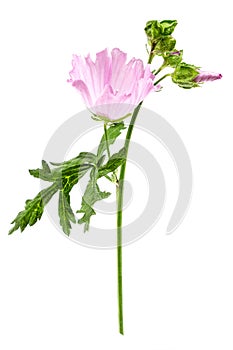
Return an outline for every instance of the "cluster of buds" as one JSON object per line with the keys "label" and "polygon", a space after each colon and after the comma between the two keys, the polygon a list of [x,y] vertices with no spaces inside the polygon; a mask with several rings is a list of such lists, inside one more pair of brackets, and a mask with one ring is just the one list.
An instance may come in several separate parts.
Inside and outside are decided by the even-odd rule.
{"label": "cluster of buds", "polygon": [[156,55],[163,56],[166,52],[170,52],[174,49],[176,44],[176,40],[173,38],[171,34],[172,34],[177,24],[177,20],[165,20],[160,22],[156,20],[154,21],[148,21],[146,25],[145,30],[147,37],[148,43],[151,47],[151,53],[153,58]]}
{"label": "cluster of buds", "polygon": [[160,68],[155,74],[158,74],[163,68],[169,67],[174,69],[173,73],[165,75],[167,76],[170,75],[172,79],[173,83],[177,84],[180,87],[187,89],[200,86],[204,82],[209,81],[213,81],[222,78],[222,75],[216,73],[201,71],[199,67],[183,62],[183,50],[179,50],[175,49],[176,41],[172,35],[172,34],[177,24],[177,20],[169,20],[159,21],[156,20],[152,21],[148,21],[146,25],[145,30],[147,37],[147,41],[151,48],[150,53],[150,64],[156,55],[158,56],[162,56],[163,60],[163,64]]}

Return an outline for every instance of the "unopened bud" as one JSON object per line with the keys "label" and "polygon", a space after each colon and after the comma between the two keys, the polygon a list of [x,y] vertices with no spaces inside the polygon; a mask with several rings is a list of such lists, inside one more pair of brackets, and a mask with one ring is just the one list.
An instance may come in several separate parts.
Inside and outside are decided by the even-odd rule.
{"label": "unopened bud", "polygon": [[156,20],[151,20],[153,21],[148,21],[146,24],[145,30],[147,37],[149,45],[151,45],[151,46],[158,41],[161,37],[170,36],[173,32],[177,24],[177,21],[175,20],[164,20],[160,22]]}
{"label": "unopened bud", "polygon": [[198,76],[199,72],[199,67],[197,67],[193,65],[187,64],[183,62],[176,67],[176,68],[172,74],[172,81],[179,86],[183,88],[189,89],[190,88],[197,87],[199,86],[197,82],[195,82],[195,78]]}
{"label": "unopened bud", "polygon": [[195,79],[194,80],[195,82],[200,83],[204,82],[217,80],[222,78],[222,74],[218,73],[216,73],[205,71],[199,71],[199,73]]}
{"label": "unopened bud", "polygon": [[176,49],[175,51],[167,52],[163,55],[165,65],[168,66],[173,67],[173,68],[177,67],[177,65],[181,63],[183,55],[183,50],[177,51]]}

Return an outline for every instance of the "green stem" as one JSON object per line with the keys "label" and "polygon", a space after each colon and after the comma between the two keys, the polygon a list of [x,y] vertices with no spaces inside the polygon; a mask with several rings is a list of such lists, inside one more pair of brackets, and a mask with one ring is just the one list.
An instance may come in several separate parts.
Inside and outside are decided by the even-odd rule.
{"label": "green stem", "polygon": [[125,160],[122,166],[121,166],[119,182],[116,192],[117,196],[117,258],[118,280],[118,306],[119,326],[119,330],[120,334],[124,335],[123,314],[123,297],[122,274],[122,219],[123,201],[124,185],[124,181],[127,159],[128,151],[131,137],[135,122],[140,109],[142,104],[142,101],[135,109],[130,122],[127,133],[125,141],[125,149],[126,153]]}
{"label": "green stem", "polygon": [[[104,123],[104,132],[106,144],[106,148],[108,157],[109,160],[111,156],[109,146],[109,141],[107,131],[107,125],[108,124]],[[112,182],[116,183],[117,184],[118,184],[118,180],[116,171],[113,171],[113,178],[108,177],[110,176],[105,176],[106,178]]]}
{"label": "green stem", "polygon": [[104,124],[104,132],[106,144],[107,154],[108,154],[108,158],[110,158],[111,155],[110,154],[109,144],[108,139],[107,130],[107,126],[105,122]]}
{"label": "green stem", "polygon": [[171,73],[167,73],[169,74],[166,74],[153,84],[155,85],[155,86],[164,79],[169,76],[171,76]]}
{"label": "green stem", "polygon": [[151,73],[155,74],[153,75],[155,76],[159,74],[165,67],[166,69],[166,64],[164,63],[160,66],[161,67]]}
{"label": "green stem", "polygon": [[[122,271],[122,218],[123,204],[124,186],[124,182],[126,166],[129,147],[131,137],[135,122],[143,102],[141,101],[134,111],[127,132],[124,146],[125,148],[125,160],[120,170],[120,177],[116,188],[117,210],[117,264],[118,286],[118,311],[119,329],[119,333],[123,335],[124,333],[123,310],[123,294]],[[154,57],[153,51],[156,45],[152,45],[148,60],[148,64],[152,64],[151,63]]]}
{"label": "green stem", "polygon": [[154,50],[156,46],[157,42],[156,44],[155,42],[151,44],[151,48],[150,53],[148,59],[148,64],[151,64],[153,59],[155,55],[154,54]]}

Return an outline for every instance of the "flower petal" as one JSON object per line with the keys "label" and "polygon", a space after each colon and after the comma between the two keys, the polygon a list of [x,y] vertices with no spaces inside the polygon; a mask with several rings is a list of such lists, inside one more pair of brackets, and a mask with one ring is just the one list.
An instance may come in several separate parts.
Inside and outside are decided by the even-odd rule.
{"label": "flower petal", "polygon": [[96,74],[95,79],[97,90],[96,92],[98,97],[101,94],[105,87],[105,85],[110,83],[111,76],[112,72],[111,65],[111,59],[110,57],[107,49],[104,50],[96,54],[96,63],[95,61]]}
{"label": "flower petal", "polygon": [[199,73],[194,80],[194,82],[198,82],[196,83],[203,82],[212,81],[217,80],[222,78],[222,74],[218,73],[209,72],[205,71],[199,71]]}
{"label": "flower petal", "polygon": [[72,78],[68,81],[71,82],[79,81],[79,80],[83,81],[86,86],[88,86],[90,95],[92,100],[94,100],[96,95],[95,86],[93,86],[94,82],[96,81],[95,76],[95,67],[89,55],[86,58],[79,56],[74,55],[73,58],[72,62],[73,68],[71,72],[70,73],[70,78]]}
{"label": "flower petal", "polygon": [[134,90],[135,87],[138,80],[139,79],[143,76],[144,71],[143,66],[143,64],[141,60],[137,60],[134,58],[129,61],[127,65],[125,65],[118,76],[115,80],[114,84],[114,88],[122,92],[123,93],[127,93],[127,94]]}
{"label": "flower petal", "polygon": [[90,93],[85,83],[81,80],[74,80],[72,84],[80,93],[85,102],[85,104],[89,107],[93,105],[93,101],[91,97]]}
{"label": "flower petal", "polygon": [[118,80],[121,73],[125,66],[125,65],[127,58],[127,54],[123,52],[119,49],[118,48],[114,48],[111,53],[112,57],[112,73],[111,84],[116,91],[118,88]]}
{"label": "flower petal", "polygon": [[155,87],[154,91],[157,92],[161,91],[163,88],[160,84],[157,84]]}
{"label": "flower petal", "polygon": [[145,67],[143,78],[144,76],[144,79],[149,79],[154,80],[155,76],[152,74],[150,65],[148,63]]}
{"label": "flower petal", "polygon": [[116,92],[112,89],[111,85],[106,85],[102,95],[95,103],[91,108],[94,114],[95,114],[100,117],[104,117],[110,120],[118,120],[122,118],[133,111],[136,106],[134,105],[130,105],[126,102],[130,95],[123,94],[123,95]]}

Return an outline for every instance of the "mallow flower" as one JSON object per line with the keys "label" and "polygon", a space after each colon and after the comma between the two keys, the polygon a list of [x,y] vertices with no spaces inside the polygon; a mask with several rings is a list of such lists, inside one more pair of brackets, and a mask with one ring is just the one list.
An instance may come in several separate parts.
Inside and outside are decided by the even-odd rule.
{"label": "mallow flower", "polygon": [[[221,79],[221,74],[201,71],[199,67],[183,62],[183,50],[176,50],[176,41],[172,34],[177,24],[176,20],[153,20],[147,22],[145,29],[148,43],[148,64],[144,66],[142,60],[133,58],[127,61],[127,54],[116,48],[111,51],[106,49],[98,53],[94,62],[89,55],[86,57],[73,55],[72,68],[69,81],[78,91],[82,97],[93,118],[104,121],[103,126],[103,133],[96,154],[92,152],[80,152],[76,157],[59,163],[55,163],[50,161],[51,165],[42,159],[42,168],[29,170],[31,175],[49,183],[47,188],[43,188],[34,198],[26,201],[24,210],[19,212],[12,222],[13,226],[9,232],[10,234],[19,229],[23,231],[27,226],[31,226],[41,219],[46,204],[57,194],[57,203],[59,223],[64,233],[69,237],[76,224],[84,225],[84,232],[89,229],[92,216],[96,214],[95,209],[95,203],[109,197],[111,193],[101,189],[98,182],[99,178],[105,178],[115,185],[117,226],[115,243],[117,250],[117,287],[118,321],[120,335],[124,333],[123,287],[122,252],[126,227],[123,226],[124,196],[124,186],[129,147],[134,126],[144,99],[151,91],[159,91],[162,87],[158,84],[168,77],[178,86],[185,89],[189,89],[200,86],[205,82]],[[70,199],[70,192],[83,176],[89,176],[79,209],[75,212],[82,214],[82,218],[77,218],[71,206]],[[125,130],[124,146],[115,153],[111,146],[121,134]],[[152,70],[150,66],[155,56],[163,60],[161,66]],[[128,125],[119,121],[133,114]],[[109,247],[111,240],[103,242],[105,248]],[[91,242],[92,232],[86,242],[87,247]],[[165,69],[169,69],[163,76],[159,74]],[[137,233],[139,238],[146,231]],[[169,94],[167,101],[172,102]],[[178,218],[175,227],[180,223]],[[146,230],[149,226],[144,226]],[[63,153],[59,156],[64,157]]]}
{"label": "mallow flower", "polygon": [[72,62],[73,69],[70,72],[70,79],[68,80],[80,93],[87,107],[96,119],[103,120],[106,122],[110,121],[114,122],[119,121],[131,115],[138,104],[151,92],[160,90],[160,86],[154,86],[154,76],[151,72],[149,64],[144,67],[142,60],[133,58],[127,63],[127,54],[123,52],[118,48],[114,48],[111,52],[107,49],[97,53],[95,62],[91,59],[90,54],[86,57],[74,55]]}

